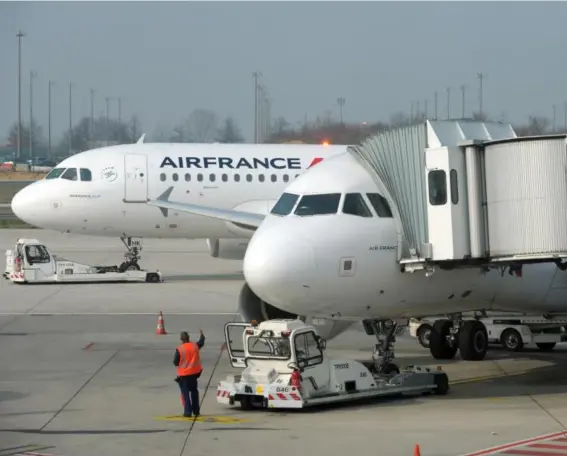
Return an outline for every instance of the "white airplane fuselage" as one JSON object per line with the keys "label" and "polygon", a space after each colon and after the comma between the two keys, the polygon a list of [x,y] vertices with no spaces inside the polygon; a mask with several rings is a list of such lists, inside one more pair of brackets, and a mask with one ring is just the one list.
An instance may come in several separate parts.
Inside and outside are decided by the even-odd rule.
{"label": "white airplane fuselage", "polygon": [[[286,193],[300,195],[295,204],[287,215],[268,215],[250,241],[244,260],[244,274],[251,289],[262,299],[283,310],[294,313],[309,311],[312,316],[351,319],[416,317],[482,309],[534,312],[567,312],[567,273],[560,270],[553,264],[524,265],[522,278],[495,269],[483,274],[479,268],[444,270],[437,268],[432,277],[426,277],[423,271],[401,273],[397,258],[398,237],[393,217],[378,217],[367,195],[378,192],[377,185],[366,170],[348,153],[329,159],[302,175],[286,189]],[[325,214],[308,213],[294,214],[302,204],[301,195],[328,194],[341,194],[341,199],[336,212]],[[346,193],[359,193],[364,196],[366,205],[372,209],[372,216],[365,217],[342,213]],[[350,270],[344,263],[350,262]]]}
{"label": "white airplane fuselage", "polygon": [[[47,178],[29,185],[19,192],[12,201],[13,212],[21,219],[41,228],[79,234],[116,237],[126,235],[131,237],[204,239],[209,238],[250,238],[252,231],[224,221],[178,211],[164,211],[146,204],[148,200],[155,199],[173,186],[170,198],[178,202],[210,206],[221,209],[239,209],[257,213],[266,214],[288,184],[314,161],[344,151],[347,146],[226,144],[151,144],[147,143],[115,146],[87,151],[70,157],[61,162]],[[78,180],[68,180],[64,170],[77,169]],[[91,180],[81,180],[81,168],[84,176]]]}

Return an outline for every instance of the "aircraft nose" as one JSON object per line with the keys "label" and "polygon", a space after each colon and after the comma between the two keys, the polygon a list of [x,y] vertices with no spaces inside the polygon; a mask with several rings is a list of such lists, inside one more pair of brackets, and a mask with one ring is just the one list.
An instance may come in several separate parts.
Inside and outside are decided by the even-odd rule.
{"label": "aircraft nose", "polygon": [[11,202],[11,209],[18,219],[33,225],[39,214],[38,213],[39,206],[38,202],[39,196],[33,187],[36,184],[30,184],[19,191],[15,194]]}
{"label": "aircraft nose", "polygon": [[298,235],[286,230],[264,230],[260,229],[253,236],[248,246],[243,263],[243,271],[246,281],[255,294],[263,300],[283,310],[288,310],[293,313],[295,305],[301,305],[302,300],[308,292],[308,285],[315,270],[315,261],[313,248]]}

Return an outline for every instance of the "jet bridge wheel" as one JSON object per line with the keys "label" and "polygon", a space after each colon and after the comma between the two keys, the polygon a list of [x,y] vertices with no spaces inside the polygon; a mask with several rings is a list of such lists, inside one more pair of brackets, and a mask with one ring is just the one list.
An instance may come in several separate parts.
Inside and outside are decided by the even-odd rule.
{"label": "jet bridge wheel", "polygon": [[451,320],[446,319],[436,320],[431,329],[429,339],[429,347],[431,355],[436,359],[453,359],[459,347],[451,345],[449,341],[450,331],[453,325]]}
{"label": "jet bridge wheel", "polygon": [[488,347],[488,336],[486,328],[484,324],[477,320],[467,320],[462,323],[458,335],[458,344],[461,356],[463,360],[475,361],[479,361],[484,359],[486,355]]}

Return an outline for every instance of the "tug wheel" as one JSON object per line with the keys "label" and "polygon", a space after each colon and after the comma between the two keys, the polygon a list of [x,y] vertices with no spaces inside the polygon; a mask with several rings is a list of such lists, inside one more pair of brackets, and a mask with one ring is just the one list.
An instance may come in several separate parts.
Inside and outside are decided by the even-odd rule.
{"label": "tug wheel", "polygon": [[501,343],[507,350],[512,351],[520,351],[523,347],[523,341],[521,336],[519,332],[514,329],[508,329],[501,335]]}

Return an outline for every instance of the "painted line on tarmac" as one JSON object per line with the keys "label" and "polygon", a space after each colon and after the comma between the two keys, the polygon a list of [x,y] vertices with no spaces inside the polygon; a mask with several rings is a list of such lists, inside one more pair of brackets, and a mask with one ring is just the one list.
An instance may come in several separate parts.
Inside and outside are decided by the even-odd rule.
{"label": "painted line on tarmac", "polygon": [[542,435],[493,447],[478,451],[461,455],[462,456],[483,456],[495,454],[507,454],[511,455],[515,454],[522,455],[547,455],[551,456],[559,454],[563,455],[566,453],[540,452],[527,450],[527,451],[520,450],[514,451],[513,449],[531,444],[539,441],[552,439],[560,437],[567,437],[567,431],[560,431],[554,433]]}
{"label": "painted line on tarmac", "polygon": [[184,417],[180,415],[174,415],[172,416],[166,416],[154,417],[154,420],[163,421],[180,421],[195,422],[208,423],[231,424],[236,424],[251,421],[248,419],[241,418],[230,416],[206,415],[202,415],[198,417]]}
{"label": "painted line on tarmac", "polygon": [[456,380],[450,381],[449,382],[450,385],[458,385],[470,383],[480,382],[488,380],[504,378],[513,377],[530,373],[530,371],[522,371],[511,373],[505,373],[474,377]]}
{"label": "painted line on tarmac", "polygon": [[[0,316],[23,316],[27,315],[38,316],[65,316],[69,315],[78,316],[149,316],[154,316],[160,312],[75,312],[69,311],[67,312],[0,312]],[[176,311],[174,312],[163,312],[168,315],[179,315],[204,316],[227,315],[234,316],[238,312],[180,312]]]}

